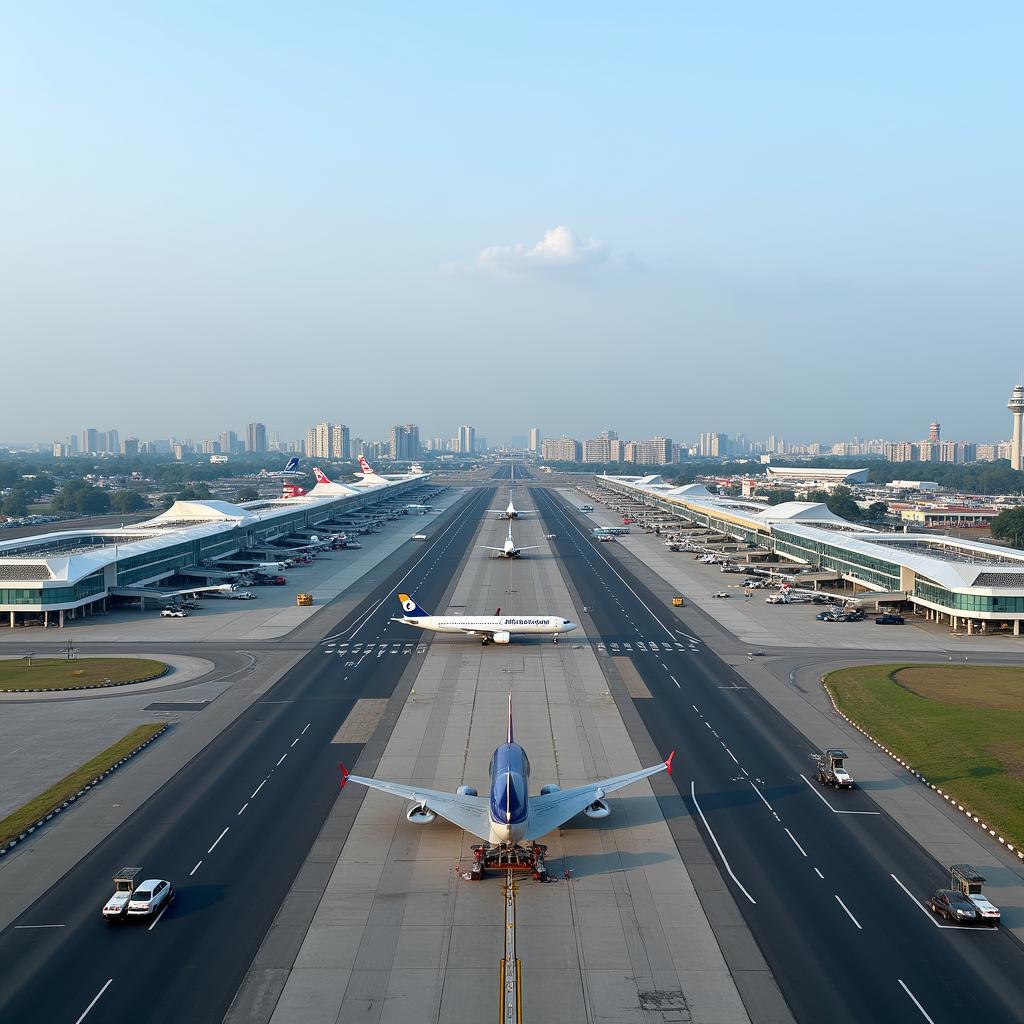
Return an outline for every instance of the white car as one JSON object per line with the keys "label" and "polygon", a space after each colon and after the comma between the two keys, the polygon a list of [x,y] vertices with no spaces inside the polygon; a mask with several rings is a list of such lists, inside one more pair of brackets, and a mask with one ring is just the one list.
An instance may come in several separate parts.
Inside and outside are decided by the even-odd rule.
{"label": "white car", "polygon": [[412,535],[411,539],[423,541],[427,540],[427,536],[421,533],[417,533]]}
{"label": "white car", "polygon": [[157,913],[174,898],[174,888],[167,880],[151,879],[142,882],[134,892],[129,900],[126,913],[128,917],[141,917],[152,916]]}
{"label": "white car", "polygon": [[1000,910],[987,899],[983,894],[971,892],[967,898],[975,907],[978,923],[996,927],[1000,924],[1001,914]]}
{"label": "white car", "polygon": [[160,613],[161,617],[173,617],[180,618],[187,617],[187,612],[182,609],[175,609],[165,608]]}

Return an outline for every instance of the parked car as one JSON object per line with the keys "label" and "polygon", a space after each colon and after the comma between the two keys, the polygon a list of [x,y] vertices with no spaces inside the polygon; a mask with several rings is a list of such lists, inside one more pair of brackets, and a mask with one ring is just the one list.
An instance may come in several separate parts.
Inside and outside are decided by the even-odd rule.
{"label": "parked car", "polygon": [[167,880],[151,879],[141,883],[132,895],[126,911],[128,917],[146,917],[155,915],[175,897],[173,887]]}
{"label": "parked car", "polygon": [[182,618],[187,617],[187,612],[183,609],[164,608],[160,613],[161,617],[171,617]]}
{"label": "parked car", "polygon": [[906,622],[903,616],[896,614],[887,613],[877,616],[875,619],[875,624],[886,625],[902,625]]}
{"label": "parked car", "polygon": [[841,621],[840,616],[831,610],[826,610],[821,612],[817,613],[816,618],[819,621]]}
{"label": "parked car", "polygon": [[712,597],[719,599],[728,599],[730,596],[730,594],[724,591],[720,591],[713,594]]}
{"label": "parked car", "polygon": [[959,923],[974,923],[977,919],[977,912],[973,904],[957,890],[939,889],[928,899],[927,904],[933,912],[951,921]]}

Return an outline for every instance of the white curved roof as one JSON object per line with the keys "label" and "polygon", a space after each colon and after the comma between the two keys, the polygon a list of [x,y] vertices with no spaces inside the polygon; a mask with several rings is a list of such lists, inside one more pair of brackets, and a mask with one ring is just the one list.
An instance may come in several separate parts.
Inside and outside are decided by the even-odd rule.
{"label": "white curved roof", "polygon": [[757,518],[768,522],[773,521],[808,521],[846,523],[843,519],[832,512],[824,503],[792,501],[769,507],[755,514]]}

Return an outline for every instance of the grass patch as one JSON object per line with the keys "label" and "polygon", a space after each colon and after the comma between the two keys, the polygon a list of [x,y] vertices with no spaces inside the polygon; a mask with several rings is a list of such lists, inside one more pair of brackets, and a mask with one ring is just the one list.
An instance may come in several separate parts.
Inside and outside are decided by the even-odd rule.
{"label": "grass patch", "polygon": [[82,788],[164,728],[166,723],[147,723],[137,727],[116,743],[112,745],[27,803],[0,821],[0,846],[4,846],[29,828],[51,811],[79,792]]}
{"label": "grass patch", "polygon": [[841,710],[882,744],[897,753],[932,783],[942,788],[1016,846],[1024,840],[1024,670],[985,666],[913,665],[885,664],[844,669],[827,674],[825,684]]}
{"label": "grass patch", "polygon": [[50,658],[33,658],[31,667],[26,659],[0,659],[0,689],[74,689],[104,684],[109,678],[111,684],[121,684],[144,681],[162,676],[169,668],[166,664],[157,660],[132,658],[85,658],[73,660]]}

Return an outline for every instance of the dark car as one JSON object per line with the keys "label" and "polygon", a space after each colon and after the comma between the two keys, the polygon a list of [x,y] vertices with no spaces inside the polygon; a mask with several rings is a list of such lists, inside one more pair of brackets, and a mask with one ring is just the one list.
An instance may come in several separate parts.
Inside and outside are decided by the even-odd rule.
{"label": "dark car", "polygon": [[841,621],[839,615],[830,610],[817,613],[816,619],[820,621]]}
{"label": "dark car", "polygon": [[902,615],[888,613],[880,615],[875,618],[875,623],[882,625],[903,625],[905,621]]}
{"label": "dark car", "polygon": [[957,890],[939,889],[927,901],[928,905],[933,911],[948,920],[959,923],[974,923],[977,918],[977,911],[973,904],[969,901]]}
{"label": "dark car", "polygon": [[860,609],[852,609],[843,613],[843,621],[862,621],[865,617],[864,611]]}

